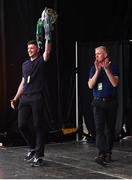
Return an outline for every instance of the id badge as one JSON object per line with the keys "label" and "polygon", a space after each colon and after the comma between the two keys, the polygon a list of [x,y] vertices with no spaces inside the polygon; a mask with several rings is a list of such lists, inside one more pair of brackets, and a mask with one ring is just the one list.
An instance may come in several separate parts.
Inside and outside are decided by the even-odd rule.
{"label": "id badge", "polygon": [[103,88],[103,87],[102,83],[98,83],[98,90],[102,90]]}
{"label": "id badge", "polygon": [[30,75],[29,75],[27,79],[27,83],[30,83],[31,78]]}

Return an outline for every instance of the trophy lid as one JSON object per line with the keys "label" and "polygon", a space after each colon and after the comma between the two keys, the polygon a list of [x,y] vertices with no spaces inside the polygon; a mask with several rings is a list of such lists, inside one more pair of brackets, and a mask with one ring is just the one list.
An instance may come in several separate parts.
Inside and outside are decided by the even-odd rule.
{"label": "trophy lid", "polygon": [[55,10],[54,10],[50,8],[48,8],[46,7],[42,13],[41,18],[42,21],[44,21],[47,15],[48,16],[49,16],[51,24],[54,24],[55,23],[58,16],[58,15]]}

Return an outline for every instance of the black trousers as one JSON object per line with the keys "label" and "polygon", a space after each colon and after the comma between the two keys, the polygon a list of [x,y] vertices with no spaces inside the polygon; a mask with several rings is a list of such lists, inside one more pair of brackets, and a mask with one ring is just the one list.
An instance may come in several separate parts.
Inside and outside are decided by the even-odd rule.
{"label": "black trousers", "polygon": [[93,107],[93,111],[95,124],[96,128],[96,146],[98,150],[98,153],[99,155],[108,153],[112,154],[113,143],[114,139],[115,131],[116,118],[117,106],[117,101],[114,99],[106,101],[100,100],[101,99],[96,100],[94,99],[92,103]]}
{"label": "black trousers", "polygon": [[35,149],[36,154],[36,158],[45,156],[44,155],[44,151],[47,134],[46,122],[45,122],[43,114],[44,107],[43,106],[43,98],[41,94],[36,94],[32,95],[25,95],[21,97],[18,108],[18,127],[26,142],[30,149]]}

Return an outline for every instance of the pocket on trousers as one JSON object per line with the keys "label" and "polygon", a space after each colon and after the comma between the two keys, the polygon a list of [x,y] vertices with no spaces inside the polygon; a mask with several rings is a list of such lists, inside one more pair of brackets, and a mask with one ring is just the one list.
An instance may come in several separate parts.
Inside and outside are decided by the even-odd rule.
{"label": "pocket on trousers", "polygon": [[102,101],[103,100],[93,99],[91,105],[96,107],[105,108],[106,106],[106,102]]}

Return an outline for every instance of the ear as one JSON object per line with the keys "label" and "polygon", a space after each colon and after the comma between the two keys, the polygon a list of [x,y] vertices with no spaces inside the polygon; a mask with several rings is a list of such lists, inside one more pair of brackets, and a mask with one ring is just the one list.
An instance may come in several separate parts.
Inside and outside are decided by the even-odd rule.
{"label": "ear", "polygon": [[108,56],[107,52],[106,54],[105,52],[105,58],[109,57]]}

